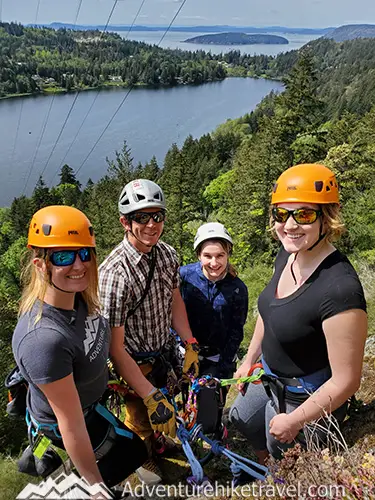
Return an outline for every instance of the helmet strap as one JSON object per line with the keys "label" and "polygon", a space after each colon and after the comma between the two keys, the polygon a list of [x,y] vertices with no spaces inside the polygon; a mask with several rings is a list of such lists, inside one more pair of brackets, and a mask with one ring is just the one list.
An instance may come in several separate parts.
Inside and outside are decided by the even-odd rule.
{"label": "helmet strap", "polygon": [[322,227],[323,225],[320,218],[320,224],[319,235],[318,240],[306,251],[311,251],[313,249],[323,240],[326,235],[326,234],[322,232]]}
{"label": "helmet strap", "polygon": [[[47,269],[48,281],[49,285],[60,291],[64,293],[70,294],[73,293],[73,294],[75,293],[74,291],[70,291],[64,290],[60,288],[52,282],[52,275],[51,271]],[[47,256],[48,254],[47,249],[44,249],[44,259],[47,265]]]}
{"label": "helmet strap", "polygon": [[53,283],[52,280],[49,280],[49,284],[56,289],[64,293],[71,294],[73,294],[77,292],[71,291],[67,291],[60,288]]}
{"label": "helmet strap", "polygon": [[147,247],[152,249],[153,245],[148,245],[143,242],[133,233],[132,228],[132,220],[129,220],[128,218],[130,225],[130,231],[128,231],[138,242]]}
{"label": "helmet strap", "polygon": [[[129,224],[130,226],[130,230],[126,232],[129,233],[139,242],[143,245],[151,249],[155,246],[153,245],[148,245],[146,244],[138,238],[137,237],[133,232],[132,229],[132,225],[133,221],[130,219],[128,219]],[[163,232],[162,232],[159,238],[160,239]]]}

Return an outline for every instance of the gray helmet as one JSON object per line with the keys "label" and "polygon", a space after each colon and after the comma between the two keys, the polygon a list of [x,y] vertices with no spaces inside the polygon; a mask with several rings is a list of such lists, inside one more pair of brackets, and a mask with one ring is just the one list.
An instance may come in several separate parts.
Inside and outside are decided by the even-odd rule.
{"label": "gray helmet", "polygon": [[164,194],[161,188],[157,184],[152,181],[144,179],[138,179],[130,182],[124,187],[120,195],[118,205],[120,214],[126,215],[138,210],[141,210],[147,208],[156,208],[165,210],[166,206]]}
{"label": "gray helmet", "polygon": [[194,241],[194,250],[197,250],[200,244],[207,240],[216,239],[222,239],[228,241],[233,246],[233,241],[231,237],[226,229],[223,224],[215,222],[210,222],[212,223],[207,223],[199,227],[196,234]]}

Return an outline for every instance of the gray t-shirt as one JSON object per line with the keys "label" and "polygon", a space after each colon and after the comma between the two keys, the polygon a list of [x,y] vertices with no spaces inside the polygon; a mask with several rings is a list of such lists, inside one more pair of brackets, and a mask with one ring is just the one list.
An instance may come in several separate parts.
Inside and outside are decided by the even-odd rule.
{"label": "gray t-shirt", "polygon": [[33,417],[40,422],[57,422],[47,399],[37,385],[50,383],[63,378],[73,373],[75,382],[83,409],[87,408],[99,399],[105,391],[108,379],[107,360],[109,352],[110,334],[110,329],[107,321],[100,315],[87,316],[86,305],[80,300],[77,313],[57,308],[44,303],[42,317],[35,325],[35,318],[40,309],[40,302],[36,303],[32,311],[19,319],[12,340],[13,355],[23,375],[29,384],[28,407]]}

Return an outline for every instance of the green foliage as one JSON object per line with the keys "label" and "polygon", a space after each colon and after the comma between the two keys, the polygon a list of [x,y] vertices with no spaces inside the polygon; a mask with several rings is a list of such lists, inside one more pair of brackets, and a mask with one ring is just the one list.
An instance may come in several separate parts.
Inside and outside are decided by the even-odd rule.
{"label": "green foliage", "polygon": [[79,189],[80,189],[81,185],[77,179],[76,178],[74,171],[69,165],[66,164],[62,166],[59,176],[60,176],[60,180],[59,185],[68,184],[75,186]]}
{"label": "green foliage", "polygon": [[9,457],[3,456],[0,459],[0,498],[3,500],[14,500],[25,487],[29,483],[38,484],[38,479],[32,477],[25,474],[20,474],[17,470],[17,466],[15,460]]}
{"label": "green foliage", "polygon": [[[47,28],[30,28],[14,24],[0,23],[1,48],[0,57],[0,96],[25,93],[66,91],[110,85],[129,85],[171,86],[179,84],[198,84],[209,81],[222,80],[226,75],[226,69],[216,57],[202,51],[188,52],[177,50],[166,50],[139,42],[126,40],[114,33],[103,33],[99,31],[79,31],[63,29],[55,30]],[[66,180],[61,183],[72,183]]]}
{"label": "green foliage", "polygon": [[[58,70],[62,58],[67,65],[73,55],[78,64],[86,53],[99,58],[89,71],[99,80],[104,82],[112,70],[112,63],[124,64],[131,54],[140,66],[136,71],[132,65],[130,77],[137,82],[142,68],[148,68],[147,79],[156,82],[158,78],[166,82],[172,72],[174,80],[208,77],[199,68],[198,61],[223,57],[230,66],[242,65],[250,72],[286,76],[285,91],[280,95],[271,94],[252,112],[239,119],[227,121],[213,132],[198,139],[188,136],[180,149],[176,144],[171,146],[160,169],[155,158],[143,165],[134,166],[131,152],[126,143],[108,162],[108,173],[96,183],[89,181],[83,190],[69,165],[62,166],[59,185],[49,189],[40,177],[31,198],[23,196],[15,199],[10,208],[0,210],[0,377],[4,378],[12,363],[10,340],[16,320],[19,293],[19,261],[26,244],[28,224],[33,213],[44,205],[65,203],[77,206],[87,214],[95,229],[99,262],[123,239],[123,229],[118,220],[118,197],[125,184],[134,178],[147,178],[158,182],[165,191],[168,210],[163,239],[177,249],[182,264],[196,259],[193,250],[193,239],[198,227],[206,221],[219,221],[225,224],[234,239],[233,263],[249,288],[250,304],[244,347],[252,333],[256,314],[256,299],[272,273],[272,263],[278,247],[269,230],[269,208],[272,185],[283,170],[293,164],[304,162],[322,162],[336,172],[341,188],[341,199],[348,235],[338,244],[354,261],[364,283],[369,308],[370,332],[375,333],[375,294],[373,285],[375,269],[375,190],[373,181],[375,168],[375,108],[371,109],[366,92],[359,93],[362,78],[369,74],[372,67],[374,41],[356,41],[340,44],[325,39],[309,43],[309,50],[284,54],[274,58],[263,56],[245,56],[236,51],[220,56],[207,56],[201,51],[180,58],[182,75],[172,61],[160,60],[158,49],[154,52],[143,44],[123,43],[111,35],[95,43],[92,32],[76,33],[21,28],[9,35],[10,26],[0,27],[0,38],[12,42],[14,51],[24,47],[24,37],[31,37],[38,50],[30,49],[32,56],[38,59],[38,69],[43,72],[52,60]],[[0,412],[0,449],[15,448],[15,428]],[[342,91],[346,84],[346,105],[336,91],[336,87]],[[66,47],[69,57],[59,54],[58,43]],[[113,54],[114,47],[122,53],[121,63]],[[1,394],[0,404],[5,405],[5,394]],[[105,56],[112,49],[112,59]],[[356,68],[355,79],[352,73],[352,66]],[[0,74],[7,69],[0,66]]]}

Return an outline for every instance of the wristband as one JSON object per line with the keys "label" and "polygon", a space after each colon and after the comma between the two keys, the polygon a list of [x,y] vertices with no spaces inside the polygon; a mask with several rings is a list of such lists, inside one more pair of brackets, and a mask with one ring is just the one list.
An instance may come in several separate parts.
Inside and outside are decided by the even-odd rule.
{"label": "wristband", "polygon": [[198,345],[198,341],[193,337],[189,338],[189,339],[185,341],[185,344],[193,344],[197,343]]}

